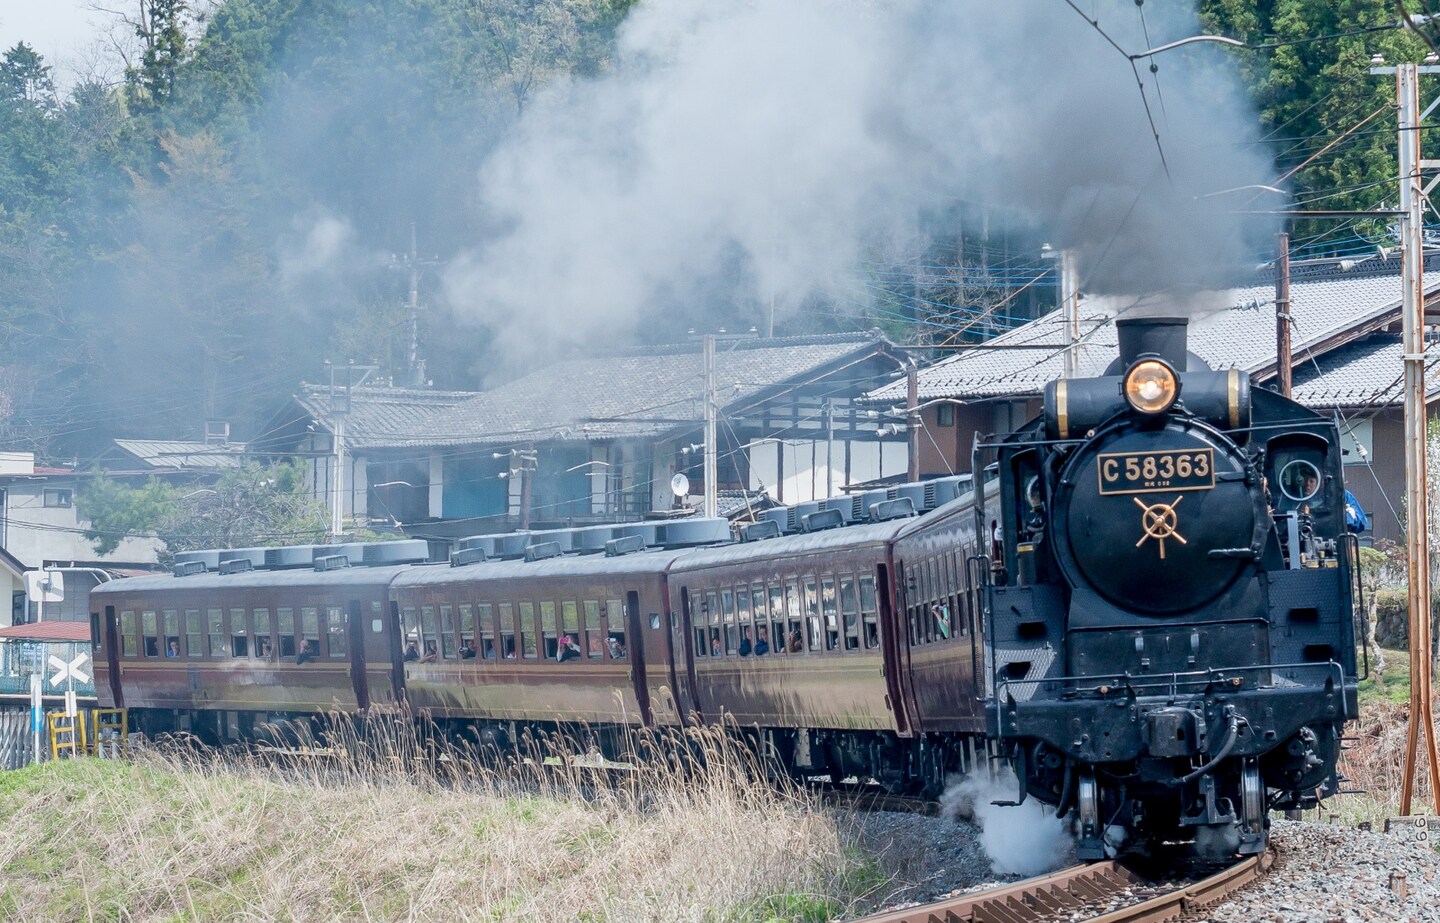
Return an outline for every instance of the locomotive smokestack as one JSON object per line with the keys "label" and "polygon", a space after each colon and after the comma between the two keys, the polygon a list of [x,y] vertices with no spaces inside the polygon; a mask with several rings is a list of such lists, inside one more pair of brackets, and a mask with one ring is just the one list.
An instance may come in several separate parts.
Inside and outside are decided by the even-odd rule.
{"label": "locomotive smokestack", "polygon": [[1121,370],[1127,368],[1142,354],[1158,355],[1175,369],[1182,372],[1187,370],[1187,333],[1188,319],[1181,317],[1147,317],[1116,320]]}

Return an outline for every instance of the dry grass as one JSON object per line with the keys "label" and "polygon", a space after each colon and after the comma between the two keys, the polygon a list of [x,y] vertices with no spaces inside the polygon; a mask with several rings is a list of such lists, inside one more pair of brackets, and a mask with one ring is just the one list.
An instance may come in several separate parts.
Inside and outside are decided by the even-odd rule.
{"label": "dry grass", "polygon": [[851,845],[852,837],[800,790],[775,788],[744,751],[716,733],[693,735],[682,755],[656,762],[625,785],[596,784],[596,774],[567,760],[549,767],[530,762],[496,770],[447,747],[436,774],[423,746],[402,730],[377,747],[358,747],[352,738],[343,759],[280,761],[202,756],[182,748],[156,749],[128,762],[81,760],[42,765],[0,777],[0,918],[34,920],[515,920],[628,921],[825,920],[856,906],[885,883]]}
{"label": "dry grass", "polygon": [[[1322,819],[1337,813],[1344,824],[1370,820],[1378,826],[1386,817],[1399,816],[1409,713],[1410,676],[1407,651],[1387,649],[1385,656],[1387,667],[1383,674],[1378,673],[1360,684],[1360,719],[1348,727],[1347,733],[1351,738],[1341,756],[1340,770],[1347,780],[1345,788],[1362,790],[1359,794],[1346,795],[1323,804],[1319,812]],[[1427,811],[1431,801],[1428,763],[1424,757],[1425,745],[1421,738],[1416,773],[1417,782],[1412,794],[1412,810]]]}

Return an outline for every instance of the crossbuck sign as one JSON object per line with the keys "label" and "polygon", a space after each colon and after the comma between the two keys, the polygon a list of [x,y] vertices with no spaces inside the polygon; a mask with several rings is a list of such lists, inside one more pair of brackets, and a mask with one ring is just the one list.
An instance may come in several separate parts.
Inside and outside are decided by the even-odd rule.
{"label": "crossbuck sign", "polygon": [[50,678],[51,687],[58,687],[70,679],[82,683],[88,682],[90,678],[85,668],[89,660],[89,654],[83,652],[78,654],[68,662],[57,656],[53,655],[49,656],[49,663],[55,671]]}

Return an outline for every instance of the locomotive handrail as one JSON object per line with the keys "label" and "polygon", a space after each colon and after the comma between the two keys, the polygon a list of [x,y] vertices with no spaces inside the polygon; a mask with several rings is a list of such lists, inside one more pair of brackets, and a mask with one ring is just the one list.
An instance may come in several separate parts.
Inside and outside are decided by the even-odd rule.
{"label": "locomotive handrail", "polygon": [[[1340,537],[1339,544],[1346,549],[1346,555],[1343,559],[1350,574],[1343,574],[1354,588],[1352,603],[1352,632],[1359,630],[1359,644],[1364,672],[1357,678],[1362,681],[1370,677],[1370,665],[1368,655],[1369,628],[1368,607],[1365,602],[1364,589],[1359,554],[1360,547],[1358,535],[1347,532]],[[1357,622],[1355,611],[1358,607],[1359,614]]]}
{"label": "locomotive handrail", "polygon": [[984,696],[982,676],[985,672],[980,654],[982,643],[993,635],[978,636],[977,627],[985,624],[989,609],[987,604],[988,594],[984,591],[989,587],[990,571],[990,559],[988,555],[976,554],[966,557],[966,573],[969,596],[968,617],[971,637],[972,675],[975,679],[976,699],[983,701]]}

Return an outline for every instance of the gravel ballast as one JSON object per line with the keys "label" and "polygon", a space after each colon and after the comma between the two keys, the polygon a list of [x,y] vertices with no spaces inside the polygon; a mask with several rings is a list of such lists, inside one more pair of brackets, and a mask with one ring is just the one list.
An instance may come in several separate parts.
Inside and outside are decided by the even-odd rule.
{"label": "gravel ballast", "polygon": [[[1188,915],[1186,920],[1210,923],[1361,923],[1365,921],[1440,921],[1440,852],[1404,833],[1363,832],[1351,827],[1275,819],[1270,837],[1279,857],[1268,874],[1233,897]],[[980,827],[965,821],[906,814],[878,813],[855,816],[863,844],[892,877],[892,887],[871,912],[900,908],[1027,877],[995,874],[980,842]],[[1390,887],[1394,873],[1405,875],[1406,896],[1400,897]]]}

